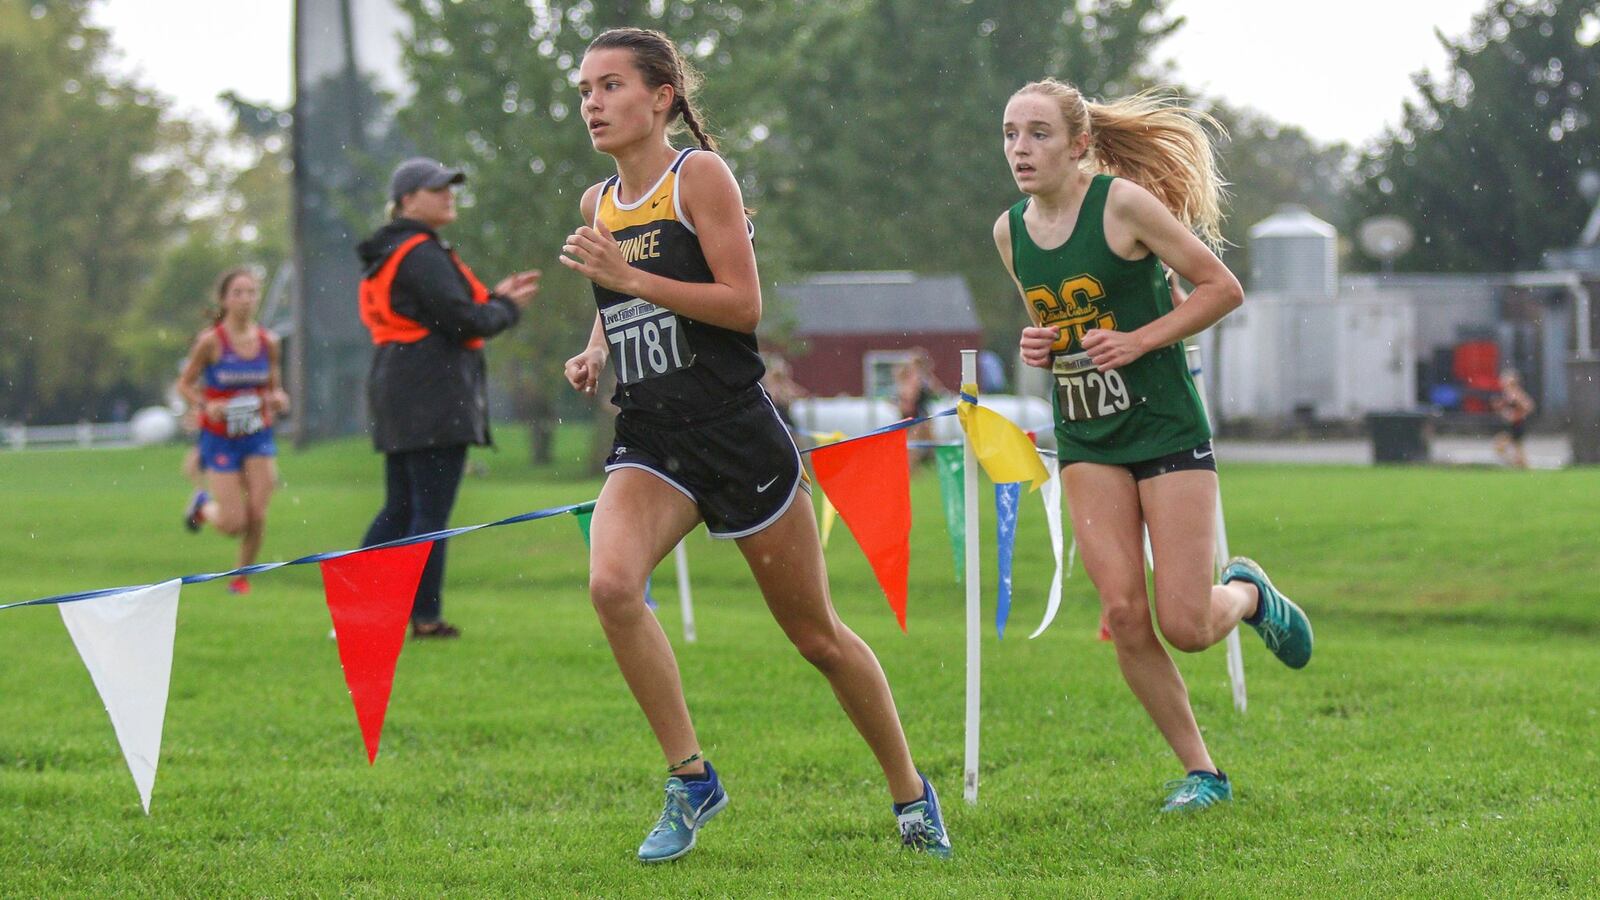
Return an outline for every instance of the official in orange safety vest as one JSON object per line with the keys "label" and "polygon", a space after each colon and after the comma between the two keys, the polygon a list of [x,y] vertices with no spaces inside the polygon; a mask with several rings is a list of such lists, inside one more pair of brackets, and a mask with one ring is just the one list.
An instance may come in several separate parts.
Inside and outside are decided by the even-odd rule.
{"label": "official in orange safety vest", "polygon": [[[517,323],[520,313],[538,293],[540,274],[536,269],[509,275],[489,291],[437,233],[456,218],[454,186],[465,181],[465,174],[430,158],[407,159],[394,170],[389,184],[390,221],[357,247],[364,269],[359,298],[361,320],[370,331],[375,347],[366,390],[374,447],[385,455],[386,501],[365,535],[363,547],[446,528],[464,469],[468,445],[491,444],[483,342]],[[411,618],[412,638],[452,638],[460,631],[442,619],[442,587],[446,555],[444,542],[435,544],[415,595]]]}

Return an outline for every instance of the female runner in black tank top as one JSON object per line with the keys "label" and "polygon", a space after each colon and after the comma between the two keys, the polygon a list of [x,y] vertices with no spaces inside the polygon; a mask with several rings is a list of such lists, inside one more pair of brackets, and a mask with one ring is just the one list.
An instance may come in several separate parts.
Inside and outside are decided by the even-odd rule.
{"label": "female runner in black tank top", "polygon": [[[580,67],[581,112],[595,149],[614,158],[619,175],[587,190],[580,204],[586,224],[567,239],[561,262],[593,281],[600,311],[587,349],[566,363],[566,377],[576,389],[591,394],[609,355],[619,380],[617,440],[592,522],[590,596],[622,674],[653,730],[668,764],[667,805],[638,854],[647,863],[676,858],[692,849],[697,827],[728,802],[715,771],[702,760],[671,645],[642,600],[646,578],[671,549],[704,518],[715,536],[736,538],[771,612],[799,652],[825,675],[849,718],[866,740],[887,777],[904,843],[918,850],[948,854],[936,797],[914,766],[886,678],[870,648],[840,621],[832,606],[817,526],[809,502],[793,502],[803,479],[792,443],[758,384],[762,372],[753,337],[762,309],[756,261],[740,190],[728,166],[713,152],[680,153],[668,144],[668,129],[681,115],[706,151],[714,150],[687,95],[685,67],[672,42],[657,32],[617,28],[592,41]],[[779,506],[751,516],[746,506],[781,490]],[[783,473],[782,483],[759,481],[768,470]]]}

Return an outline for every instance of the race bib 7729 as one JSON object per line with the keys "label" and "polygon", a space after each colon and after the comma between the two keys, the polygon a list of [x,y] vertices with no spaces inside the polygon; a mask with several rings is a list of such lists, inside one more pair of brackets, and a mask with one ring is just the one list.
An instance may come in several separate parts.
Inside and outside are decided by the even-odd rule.
{"label": "race bib 7729", "polygon": [[1133,399],[1120,372],[1116,370],[1101,372],[1096,369],[1087,352],[1055,356],[1052,365],[1060,414],[1066,421],[1073,422],[1093,420],[1125,412],[1133,406]]}

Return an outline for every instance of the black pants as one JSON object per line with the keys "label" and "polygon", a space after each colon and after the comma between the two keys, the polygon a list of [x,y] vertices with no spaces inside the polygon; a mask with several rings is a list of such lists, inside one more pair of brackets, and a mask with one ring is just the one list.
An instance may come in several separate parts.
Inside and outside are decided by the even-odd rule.
{"label": "black pants", "polygon": [[[362,546],[370,546],[401,538],[446,529],[464,469],[467,447],[458,446],[388,453],[385,458],[386,490],[385,503],[366,532]],[[441,619],[442,587],[446,557],[445,541],[435,543],[421,576],[412,607],[411,620],[414,624],[428,624]]]}

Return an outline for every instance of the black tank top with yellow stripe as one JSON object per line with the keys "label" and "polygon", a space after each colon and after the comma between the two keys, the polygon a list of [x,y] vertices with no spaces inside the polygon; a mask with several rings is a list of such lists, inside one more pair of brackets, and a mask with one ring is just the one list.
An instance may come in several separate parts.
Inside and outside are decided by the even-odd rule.
{"label": "black tank top with yellow stripe", "polygon": [[[644,300],[596,285],[594,292],[618,384],[613,403],[622,410],[687,423],[715,413],[753,392],[765,372],[754,334],[743,333],[700,322]],[[635,203],[623,204],[617,197],[619,178],[614,175],[603,184],[596,210],[596,222],[603,222],[620,244],[625,259],[635,268],[676,281],[710,283],[714,279],[693,226],[685,217],[678,182],[680,170],[695,148],[684,149],[661,179]]]}

